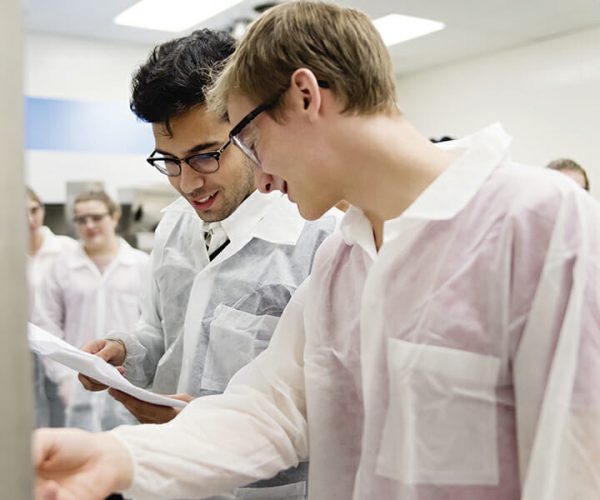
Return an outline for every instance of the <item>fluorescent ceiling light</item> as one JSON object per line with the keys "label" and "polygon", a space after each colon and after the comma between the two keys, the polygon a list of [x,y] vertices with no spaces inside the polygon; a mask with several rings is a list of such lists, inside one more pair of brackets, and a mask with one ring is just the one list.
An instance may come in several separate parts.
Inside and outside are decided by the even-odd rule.
{"label": "fluorescent ceiling light", "polygon": [[241,2],[243,0],[220,0],[216,1],[202,0],[141,0],[114,18],[116,24],[170,32],[179,32],[191,27],[224,11]]}
{"label": "fluorescent ceiling light", "polygon": [[441,22],[415,17],[396,14],[390,14],[374,21],[375,26],[381,35],[387,47],[434,32],[445,28],[445,24]]}

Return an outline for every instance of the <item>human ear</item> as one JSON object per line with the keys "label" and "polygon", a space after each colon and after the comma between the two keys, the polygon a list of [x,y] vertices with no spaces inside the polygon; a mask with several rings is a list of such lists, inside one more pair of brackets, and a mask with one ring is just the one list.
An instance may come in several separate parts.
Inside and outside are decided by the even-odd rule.
{"label": "human ear", "polygon": [[313,118],[317,116],[322,104],[320,91],[317,79],[313,72],[306,68],[300,68],[295,71],[291,77],[290,87],[293,95],[297,97],[295,101],[301,104],[300,108],[309,114],[309,118]]}

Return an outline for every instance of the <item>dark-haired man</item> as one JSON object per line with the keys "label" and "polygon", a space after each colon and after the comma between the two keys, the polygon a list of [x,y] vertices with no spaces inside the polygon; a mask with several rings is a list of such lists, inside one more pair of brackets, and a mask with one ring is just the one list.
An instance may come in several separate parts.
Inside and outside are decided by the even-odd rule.
{"label": "dark-haired man", "polygon": [[[335,227],[336,218],[330,215],[310,224],[300,217],[294,204],[280,194],[264,194],[256,191],[253,168],[242,152],[232,146],[228,138],[230,124],[206,108],[203,89],[212,70],[234,51],[234,39],[222,32],[201,30],[157,47],[133,77],[131,108],[138,117],[152,124],[156,147],[147,161],[165,176],[182,197],[167,208],[156,232],[152,263],[153,271],[142,308],[142,319],[134,332],[110,332],[108,338],[91,341],[83,348],[118,366],[123,365],[128,379],[137,385],[184,399],[221,393],[234,373],[265,349],[282,312],[295,289],[307,277],[316,248]],[[296,499],[305,497],[307,466],[303,463],[253,487],[239,489],[227,498]],[[178,413],[178,409],[146,403],[111,388],[110,393],[121,402],[143,423],[165,423]],[[79,376],[85,387],[91,390],[106,389],[90,379]],[[249,471],[248,483],[254,479]]]}

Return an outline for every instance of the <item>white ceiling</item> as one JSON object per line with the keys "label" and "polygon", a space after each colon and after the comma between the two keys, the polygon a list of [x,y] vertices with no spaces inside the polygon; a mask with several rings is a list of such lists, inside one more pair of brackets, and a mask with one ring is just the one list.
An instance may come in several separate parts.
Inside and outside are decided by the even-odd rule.
{"label": "white ceiling", "polygon": [[[402,75],[465,58],[521,45],[600,25],[600,0],[369,0],[344,0],[337,3],[363,10],[374,19],[393,12],[432,19],[446,23],[446,29],[390,48],[397,73]],[[182,34],[167,33],[115,25],[112,21],[115,16],[137,1],[135,0],[24,0],[26,31],[90,38],[114,42],[153,45]],[[197,26],[223,29],[232,25],[235,19],[256,18],[254,7],[266,0],[245,0],[240,5]]]}

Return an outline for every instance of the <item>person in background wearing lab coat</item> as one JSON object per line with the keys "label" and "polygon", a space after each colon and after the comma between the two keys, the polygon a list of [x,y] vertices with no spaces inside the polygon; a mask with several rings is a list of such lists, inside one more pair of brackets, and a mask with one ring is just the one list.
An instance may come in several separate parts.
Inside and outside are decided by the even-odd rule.
{"label": "person in background wearing lab coat", "polygon": [[569,177],[587,191],[590,191],[590,185],[588,176],[586,170],[578,163],[573,160],[566,158],[562,158],[551,161],[546,167],[557,171]]}
{"label": "person in background wearing lab coat", "polygon": [[[264,194],[256,191],[253,168],[249,160],[227,140],[230,124],[207,109],[203,90],[209,76],[234,50],[234,38],[223,32],[200,30],[188,36],[165,43],[156,48],[134,76],[131,107],[138,117],[152,124],[155,147],[147,162],[165,176],[181,197],[167,208],[156,231],[151,274],[147,282],[141,322],[134,328],[110,333],[107,338],[90,343],[83,348],[118,366],[123,364],[126,377],[136,385],[186,400],[196,397],[221,393],[233,375],[266,348],[281,314],[292,294],[309,273],[317,247],[334,229],[337,221],[335,215],[326,215],[315,222],[305,222],[294,205],[280,192]],[[220,498],[298,499],[305,496],[307,467],[305,463],[272,478]],[[110,393],[127,407],[142,423],[163,423],[173,418],[179,410],[144,402],[112,389]],[[105,389],[82,376],[81,381],[90,389]]]}
{"label": "person in background wearing lab coat", "polygon": [[408,122],[396,104],[395,79],[388,51],[369,17],[355,10],[320,2],[286,2],[268,10],[250,27],[209,94],[212,109],[227,114],[234,125],[229,138],[255,162],[257,183],[262,191],[284,190],[308,220],[316,219],[342,198],[351,204],[338,230],[320,246],[311,274],[290,301],[265,352],[235,375],[223,395],[196,399],[166,426],[124,426],[104,434],[62,433],[56,430],[37,431],[33,453],[38,473],[38,496],[59,492],[86,499],[86,484],[101,478],[107,486],[140,498],[200,498],[270,474],[310,456],[309,493],[310,500],[591,500],[600,498],[600,265],[600,206],[581,189],[544,169],[515,164],[510,157],[510,138],[498,123],[456,141],[433,145]]}
{"label": "person in background wearing lab coat", "polygon": [[[78,194],[73,203],[73,221],[81,243],[75,249],[65,252],[55,260],[39,287],[33,318],[34,323],[59,336],[74,346],[79,347],[102,333],[115,329],[132,328],[141,316],[139,304],[144,274],[149,262],[149,256],[144,252],[134,249],[115,233],[120,217],[120,207],[103,191],[91,191]],[[122,423],[134,423],[135,419],[105,394],[91,394],[83,389],[76,381],[76,373],[64,367],[58,373],[61,395],[67,406],[66,425],[79,427],[89,430],[107,430]]]}
{"label": "person in background wearing lab coat", "polygon": [[[35,307],[35,294],[52,264],[60,255],[77,247],[77,242],[68,236],[56,235],[44,224],[45,208],[37,192],[26,186],[26,196],[29,236],[29,244],[27,262],[28,280],[29,284],[30,310]],[[36,427],[63,427],[65,418],[63,402],[58,394],[58,386],[47,373],[52,371],[52,362],[45,363],[34,353],[34,388],[36,408]]]}

